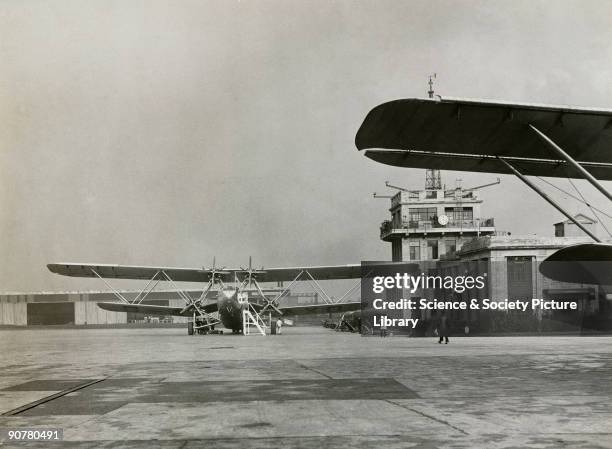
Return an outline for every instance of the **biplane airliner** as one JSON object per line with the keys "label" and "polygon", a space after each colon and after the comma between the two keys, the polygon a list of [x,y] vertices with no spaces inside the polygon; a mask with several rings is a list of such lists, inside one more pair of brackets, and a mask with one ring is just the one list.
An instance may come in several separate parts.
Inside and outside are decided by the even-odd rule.
{"label": "biplane airliner", "polygon": [[554,253],[540,264],[540,272],[549,278],[566,282],[612,284],[612,245],[603,243],[560,205],[526,176],[577,178],[585,179],[612,201],[612,196],[599,180],[612,181],[612,110],[449,98],[436,97],[424,99],[401,99],[380,104],[369,112],[357,133],[355,141],[358,150],[365,150],[365,156],[380,163],[402,167],[510,174],[515,175],[592,238],[596,242],[566,247]]}
{"label": "biplane airliner", "polygon": [[[99,302],[98,306],[105,310],[117,312],[133,312],[155,315],[193,317],[188,326],[189,334],[198,331],[205,333],[219,323],[236,333],[246,333],[248,326],[254,326],[263,334],[266,326],[262,318],[265,314],[279,316],[290,316],[319,313],[337,313],[360,310],[360,301],[345,301],[360,285],[361,280],[336,301],[325,293],[318,280],[360,279],[362,274],[361,264],[329,266],[271,268],[253,269],[250,259],[248,268],[217,268],[213,262],[213,268],[179,268],[96,264],[60,263],[46,265],[51,272],[65,276],[98,278],[102,279],[118,298],[119,302]],[[323,294],[324,304],[290,306],[282,304],[282,299],[291,286],[301,280],[311,282]],[[159,282],[171,282],[185,303],[183,307],[152,305],[142,303]],[[106,279],[148,280],[146,287],[131,302],[109,284]],[[206,287],[198,298],[193,298],[176,286],[175,282],[205,283]],[[272,282],[279,283],[291,281],[288,286],[277,294],[271,295],[259,284]],[[210,301],[210,296],[216,293],[216,300]]]}

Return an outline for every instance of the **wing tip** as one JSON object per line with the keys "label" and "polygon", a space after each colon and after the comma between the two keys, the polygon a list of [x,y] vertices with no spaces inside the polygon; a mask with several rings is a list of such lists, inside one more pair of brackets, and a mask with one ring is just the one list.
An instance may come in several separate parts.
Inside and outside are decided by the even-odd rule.
{"label": "wing tip", "polygon": [[54,263],[50,263],[46,265],[48,270],[52,272],[53,273],[60,274],[59,272],[59,268],[61,265],[62,264]]}

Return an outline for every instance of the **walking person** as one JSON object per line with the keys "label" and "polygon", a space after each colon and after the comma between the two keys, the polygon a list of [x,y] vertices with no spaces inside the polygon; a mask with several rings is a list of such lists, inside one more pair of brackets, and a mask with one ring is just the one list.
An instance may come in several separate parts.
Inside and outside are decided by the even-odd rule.
{"label": "walking person", "polygon": [[276,330],[278,335],[282,334],[281,333],[283,323],[282,322],[280,316],[276,322]]}
{"label": "walking person", "polygon": [[450,326],[448,317],[445,311],[443,311],[439,323],[438,329],[439,335],[439,339],[438,343],[441,344],[445,338],[445,344],[449,344],[449,340],[448,336],[450,332]]}
{"label": "walking person", "polygon": [[387,326],[384,320],[380,327],[380,336],[382,337],[386,337],[387,335]]}

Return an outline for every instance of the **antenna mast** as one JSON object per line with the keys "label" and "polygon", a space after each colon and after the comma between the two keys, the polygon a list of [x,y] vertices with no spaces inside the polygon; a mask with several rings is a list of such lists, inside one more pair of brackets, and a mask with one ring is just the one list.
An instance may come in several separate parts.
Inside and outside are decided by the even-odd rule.
{"label": "antenna mast", "polygon": [[434,75],[429,75],[429,79],[428,83],[429,85],[429,89],[428,94],[429,98],[434,98],[434,91],[433,87],[434,81],[433,81],[436,77],[436,73],[432,74]]}
{"label": "antenna mast", "polygon": [[[441,177],[440,170],[434,169],[426,169],[426,177],[425,190],[442,190]],[[430,99],[434,99],[434,80],[436,77],[436,73],[432,74],[434,75],[429,75],[429,82],[428,80],[429,88],[428,95]]]}

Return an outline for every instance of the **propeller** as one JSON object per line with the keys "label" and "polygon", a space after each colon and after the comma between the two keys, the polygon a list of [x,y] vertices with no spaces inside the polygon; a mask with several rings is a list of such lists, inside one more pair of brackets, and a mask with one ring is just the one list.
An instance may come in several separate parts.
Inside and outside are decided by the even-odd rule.
{"label": "propeller", "polygon": [[249,263],[248,276],[249,284],[248,282],[249,288],[252,284],[252,258],[253,257],[249,256]]}
{"label": "propeller", "polygon": [[210,279],[213,285],[214,285],[216,270],[216,256],[213,256],[213,264],[211,270],[211,277]]}

